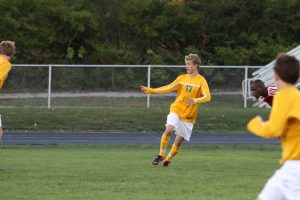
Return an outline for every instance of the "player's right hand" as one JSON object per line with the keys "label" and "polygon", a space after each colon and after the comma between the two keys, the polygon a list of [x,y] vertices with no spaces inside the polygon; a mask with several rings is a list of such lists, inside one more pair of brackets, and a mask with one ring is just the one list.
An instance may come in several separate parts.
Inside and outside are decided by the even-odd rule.
{"label": "player's right hand", "polygon": [[147,88],[146,86],[140,86],[141,91],[145,94],[146,94]]}

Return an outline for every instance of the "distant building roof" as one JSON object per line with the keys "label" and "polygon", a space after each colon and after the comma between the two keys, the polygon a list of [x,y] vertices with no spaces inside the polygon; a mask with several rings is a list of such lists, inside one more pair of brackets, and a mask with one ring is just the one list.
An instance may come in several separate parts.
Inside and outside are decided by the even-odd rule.
{"label": "distant building roof", "polygon": [[[275,60],[273,60],[273,61],[263,67],[252,73],[253,76],[252,79],[259,79],[265,82],[266,86],[270,86],[275,85],[274,74],[273,68],[275,63]],[[300,45],[288,52],[287,53],[288,55],[295,56],[300,62]],[[300,86],[300,82],[299,80],[297,85]]]}

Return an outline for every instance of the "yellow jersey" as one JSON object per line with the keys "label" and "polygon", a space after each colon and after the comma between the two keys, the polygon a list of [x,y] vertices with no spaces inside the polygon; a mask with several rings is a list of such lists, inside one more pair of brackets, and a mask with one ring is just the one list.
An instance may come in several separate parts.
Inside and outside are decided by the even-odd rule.
{"label": "yellow jersey", "polygon": [[7,59],[0,55],[0,89],[1,89],[4,83],[11,68],[11,64]]}
{"label": "yellow jersey", "polygon": [[[205,78],[199,74],[193,77],[188,74],[184,74],[177,77],[175,81],[168,85],[162,87],[156,88],[147,88],[146,94],[162,94],[174,91],[177,91],[177,95],[175,101],[171,104],[170,111],[176,113],[182,121],[183,121],[195,124],[198,111],[198,107],[199,103],[204,103],[210,101],[211,99],[210,91],[207,82]],[[196,104],[192,105],[187,105],[187,99],[193,99]]]}
{"label": "yellow jersey", "polygon": [[290,87],[282,90],[278,91],[274,98],[273,105],[270,115],[269,120],[265,122],[262,121],[260,117],[256,117],[249,122],[247,126],[248,130],[259,136],[267,138],[272,138],[280,137],[280,140],[282,148],[282,157],[280,161],[281,166],[287,160],[300,160],[300,94],[299,90],[295,87]]}

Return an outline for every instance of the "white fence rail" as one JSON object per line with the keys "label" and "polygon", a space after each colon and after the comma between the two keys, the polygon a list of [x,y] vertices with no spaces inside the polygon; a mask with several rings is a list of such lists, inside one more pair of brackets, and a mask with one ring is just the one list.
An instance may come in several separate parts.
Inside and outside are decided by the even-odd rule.
{"label": "white fence rail", "polygon": [[[115,90],[122,93],[133,94],[132,91],[138,92],[138,85],[146,84],[149,87],[157,87],[159,83],[167,84],[174,79],[180,74],[185,73],[182,69],[184,65],[75,65],[53,64],[14,64],[13,69],[0,96],[1,99],[8,99],[17,94],[24,94],[19,98],[25,98],[31,94],[36,98],[44,98],[47,93],[47,107],[51,109],[53,98],[57,98],[61,96],[67,97],[74,93],[82,93],[82,96],[94,95],[96,93],[108,93]],[[244,100],[244,107],[247,108],[247,100],[251,97],[249,91],[250,86],[248,76],[255,69],[261,68],[261,66],[200,66],[200,72],[208,81],[212,94],[241,94]],[[146,105],[149,109],[152,96],[147,94]],[[127,80],[131,84],[130,87],[123,89]],[[116,79],[116,73],[122,81]],[[65,96],[60,94],[60,92],[65,92]],[[85,87],[81,86],[85,81]],[[133,96],[138,96],[135,92]],[[108,81],[108,76],[111,79]],[[80,88],[75,87],[80,85]],[[8,102],[6,105],[10,106]]]}

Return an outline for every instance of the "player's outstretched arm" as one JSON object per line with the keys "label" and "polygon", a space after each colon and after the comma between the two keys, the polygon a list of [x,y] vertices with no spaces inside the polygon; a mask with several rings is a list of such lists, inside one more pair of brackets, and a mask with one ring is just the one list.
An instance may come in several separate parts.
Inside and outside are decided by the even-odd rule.
{"label": "player's outstretched arm", "polygon": [[140,86],[142,92],[146,94],[164,94],[169,92],[176,91],[178,89],[178,85],[179,81],[178,78],[171,83],[171,84],[157,88],[151,88],[143,86]]}
{"label": "player's outstretched arm", "polygon": [[155,89],[151,88],[144,86],[140,86],[141,92],[145,94],[155,94],[154,90]]}

